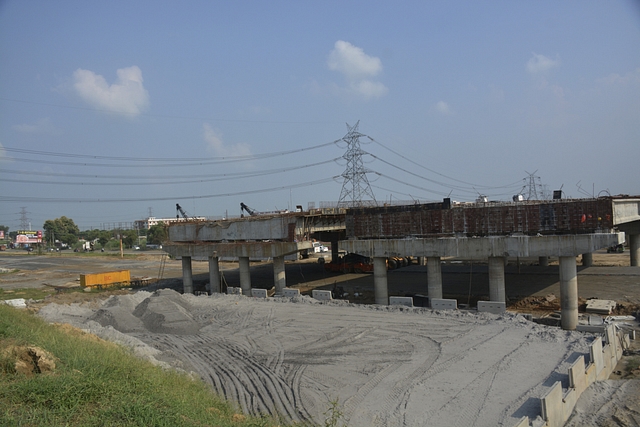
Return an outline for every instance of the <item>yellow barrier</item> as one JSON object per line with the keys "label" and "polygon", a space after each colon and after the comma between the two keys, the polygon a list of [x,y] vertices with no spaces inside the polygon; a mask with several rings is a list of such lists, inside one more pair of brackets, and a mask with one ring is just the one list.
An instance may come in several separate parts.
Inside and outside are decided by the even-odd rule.
{"label": "yellow barrier", "polygon": [[128,284],[131,279],[129,270],[124,270],[120,271],[116,271],[100,273],[86,274],[80,274],[80,283],[82,287],[99,287],[112,286],[118,284]]}

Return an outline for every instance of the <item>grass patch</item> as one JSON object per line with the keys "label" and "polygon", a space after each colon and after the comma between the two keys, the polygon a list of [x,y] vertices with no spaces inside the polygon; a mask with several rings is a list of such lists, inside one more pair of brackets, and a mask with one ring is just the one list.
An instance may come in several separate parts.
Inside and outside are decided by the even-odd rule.
{"label": "grass patch", "polygon": [[44,288],[24,288],[20,289],[6,290],[0,289],[0,300],[6,300],[20,298],[38,300],[42,300],[47,296],[52,294],[57,291],[53,288]]}
{"label": "grass patch", "polygon": [[[280,424],[269,419],[244,417],[236,413],[232,406],[216,395],[202,382],[173,371],[167,371],[134,357],[127,349],[65,325],[50,325],[28,312],[0,304],[0,409],[0,425],[45,426],[223,426],[274,426]],[[41,349],[55,361],[55,368],[46,372],[35,369],[32,374],[18,372],[13,367],[12,353],[19,346]]]}
{"label": "grass patch", "polygon": [[627,361],[625,368],[625,370],[629,373],[635,370],[640,368],[640,357],[638,356],[633,356],[635,357],[630,357]]}

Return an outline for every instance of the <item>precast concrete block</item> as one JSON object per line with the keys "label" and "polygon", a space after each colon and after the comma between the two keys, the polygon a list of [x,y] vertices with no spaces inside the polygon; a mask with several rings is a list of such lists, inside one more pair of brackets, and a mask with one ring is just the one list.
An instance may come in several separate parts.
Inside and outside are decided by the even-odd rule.
{"label": "precast concrete block", "polygon": [[579,395],[575,389],[569,389],[564,395],[562,400],[563,416],[563,421],[562,425],[564,426],[565,421],[568,420],[571,415],[579,397]]}
{"label": "precast concrete block", "polygon": [[431,309],[438,310],[453,310],[457,309],[457,300],[453,299],[431,299]]}
{"label": "precast concrete block", "polygon": [[242,295],[242,288],[240,287],[227,287],[227,294],[234,295]]}
{"label": "precast concrete block", "polygon": [[267,298],[268,296],[267,291],[266,289],[262,289],[252,288],[251,291],[251,296],[254,298]]}
{"label": "precast concrete block", "polygon": [[512,427],[530,427],[529,417],[527,416],[523,416],[523,417],[519,419],[519,421]]}
{"label": "precast concrete block", "polygon": [[557,381],[551,388],[547,394],[541,398],[542,413],[542,417],[546,422],[546,427],[563,427],[564,425],[563,395],[561,382]]}
{"label": "precast concrete block", "polygon": [[396,305],[411,307],[413,307],[413,298],[411,297],[404,297],[393,296],[389,297],[389,305],[393,306]]}
{"label": "precast concrete block", "polygon": [[312,290],[312,297],[315,299],[323,301],[328,301],[332,300],[332,296],[331,291],[327,290],[314,290],[316,289]]}
{"label": "precast concrete block", "polygon": [[590,355],[591,363],[595,364],[596,376],[596,381],[598,378],[600,373],[604,367],[603,352],[602,341],[601,337],[597,337],[590,346]]}
{"label": "precast concrete block", "polygon": [[593,383],[597,380],[596,372],[596,368],[595,364],[591,363],[586,367],[585,371],[586,381],[587,387]]}
{"label": "precast concrete block", "polygon": [[477,312],[487,312],[495,314],[501,314],[506,311],[506,302],[490,301],[478,301],[477,306]]}
{"label": "precast concrete block", "polygon": [[300,291],[299,289],[285,288],[283,290],[283,296],[291,298],[300,296]]}
{"label": "precast concrete block", "polygon": [[612,346],[608,344],[604,344],[602,352],[603,368],[598,375],[597,380],[600,381],[607,379],[609,377],[614,365],[612,367],[612,356],[615,352]]}
{"label": "precast concrete block", "polygon": [[576,330],[582,332],[594,333],[598,333],[602,334],[605,330],[604,325],[580,325],[580,324],[576,326]]}
{"label": "precast concrete block", "polygon": [[569,378],[570,388],[575,389],[579,396],[586,389],[587,385],[587,380],[585,370],[585,365],[584,356],[580,356],[569,368]]}

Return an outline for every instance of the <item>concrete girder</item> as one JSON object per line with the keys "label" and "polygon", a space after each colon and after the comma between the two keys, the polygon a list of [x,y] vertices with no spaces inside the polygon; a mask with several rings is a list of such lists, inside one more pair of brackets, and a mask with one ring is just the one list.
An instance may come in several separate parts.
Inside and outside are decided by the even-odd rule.
{"label": "concrete girder", "polygon": [[346,240],[339,243],[340,249],[370,257],[410,256],[447,257],[484,261],[490,257],[532,257],[551,256],[555,257],[566,256],[576,256],[583,253],[593,252],[619,243],[622,236],[618,233],[599,233],[595,234],[539,236],[496,236],[472,238],[464,237],[454,237],[436,238],[372,240]]}
{"label": "concrete girder", "polygon": [[163,250],[177,259],[188,256],[195,260],[204,261],[208,260],[211,256],[235,258],[246,257],[254,259],[268,259],[295,253],[303,250],[312,248],[312,242],[305,241],[303,242],[248,242],[226,243],[207,242],[189,243],[180,243],[172,242],[163,245]]}

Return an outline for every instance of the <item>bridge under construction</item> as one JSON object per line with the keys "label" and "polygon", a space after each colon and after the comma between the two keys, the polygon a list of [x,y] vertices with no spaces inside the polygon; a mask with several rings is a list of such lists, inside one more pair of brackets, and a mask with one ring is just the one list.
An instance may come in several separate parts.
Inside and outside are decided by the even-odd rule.
{"label": "bridge under construction", "polygon": [[488,263],[489,273],[490,303],[506,304],[504,267],[509,258],[538,257],[541,268],[547,266],[549,258],[558,258],[561,307],[561,327],[568,330],[576,329],[578,322],[578,285],[576,256],[582,255],[583,265],[590,265],[594,251],[628,242],[631,266],[638,266],[640,255],[640,197],[615,196],[586,199],[498,202],[455,203],[447,199],[436,203],[342,209],[318,209],[307,211],[253,215],[240,219],[212,221],[182,221],[169,225],[169,240],[162,249],[182,261],[184,293],[193,293],[191,260],[209,261],[209,276],[212,292],[220,292],[220,273],[218,261],[222,258],[233,258],[239,261],[240,288],[244,294],[251,294],[250,259],[272,259],[275,293],[281,296],[286,288],[285,258],[310,249],[314,240],[331,241],[332,259],[336,261],[340,250],[373,258],[373,285],[376,304],[388,305],[390,301],[387,284],[387,260],[391,257],[419,257],[427,262],[427,285],[425,290],[431,302],[442,300],[443,290],[441,262],[444,257]]}

